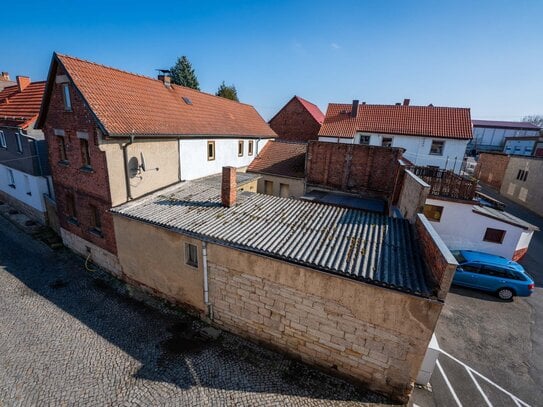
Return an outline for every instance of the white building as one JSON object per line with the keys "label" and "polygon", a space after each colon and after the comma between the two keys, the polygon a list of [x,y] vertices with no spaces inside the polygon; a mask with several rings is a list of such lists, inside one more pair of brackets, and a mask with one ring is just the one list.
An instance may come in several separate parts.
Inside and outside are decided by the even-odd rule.
{"label": "white building", "polygon": [[468,152],[473,155],[483,152],[493,151],[500,152],[504,150],[505,144],[507,138],[525,137],[535,137],[539,136],[540,128],[532,123],[526,122],[496,121],[484,120],[473,120],[473,138],[468,145]]}
{"label": "white building", "polygon": [[319,134],[319,141],[329,142],[374,145],[388,147],[399,147],[405,149],[404,157],[415,165],[420,166],[432,166],[453,171],[458,174],[461,169],[468,143],[472,137],[470,110],[466,108],[438,107],[430,106],[410,106],[409,101],[405,100],[403,105],[375,105],[359,104],[357,100],[350,104],[329,104],[325,120]]}
{"label": "white building", "polygon": [[506,212],[480,205],[475,202],[427,198],[423,213],[431,221],[434,228],[450,250],[463,249],[480,251],[505,257],[509,259],[518,260],[526,253],[534,232],[540,229]]}

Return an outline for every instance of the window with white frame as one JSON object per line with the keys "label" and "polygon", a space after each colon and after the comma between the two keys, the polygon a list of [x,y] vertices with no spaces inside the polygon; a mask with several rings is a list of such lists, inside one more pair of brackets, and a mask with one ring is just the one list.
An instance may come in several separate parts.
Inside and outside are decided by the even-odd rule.
{"label": "window with white frame", "polygon": [[72,109],[71,99],[70,94],[69,84],[63,84],[62,86],[62,90],[64,105],[64,109],[67,111],[71,111]]}
{"label": "window with white frame", "polygon": [[17,153],[22,154],[23,150],[22,137],[20,133],[16,133]]}
{"label": "window with white frame", "polygon": [[7,147],[6,139],[3,131],[0,130],[0,147],[6,149]]}
{"label": "window with white frame", "polygon": [[364,145],[369,145],[370,143],[371,136],[369,135],[360,135],[360,137],[359,144]]}
{"label": "window with white frame", "polygon": [[432,144],[430,148],[430,154],[433,155],[437,155],[441,156],[443,155],[444,145],[444,141],[440,140],[432,140]]}

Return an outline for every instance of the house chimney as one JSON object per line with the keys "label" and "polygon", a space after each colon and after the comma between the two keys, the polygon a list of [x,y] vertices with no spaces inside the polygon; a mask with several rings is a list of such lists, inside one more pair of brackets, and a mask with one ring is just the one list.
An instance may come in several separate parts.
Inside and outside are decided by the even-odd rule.
{"label": "house chimney", "polygon": [[21,76],[17,76],[16,78],[19,91],[20,92],[24,91],[24,90],[30,83],[31,82],[29,77]]}
{"label": "house chimney", "polygon": [[225,166],[222,170],[221,198],[222,205],[226,207],[231,207],[236,203],[237,185],[236,172],[236,168],[231,166]]}
{"label": "house chimney", "polygon": [[5,81],[10,81],[10,79],[9,74],[10,73],[2,71],[4,72],[1,72],[0,76],[0,80]]}
{"label": "house chimney", "polygon": [[403,102],[403,106],[409,106],[410,102],[410,100],[411,99],[405,98]]}
{"label": "house chimney", "polygon": [[353,100],[352,105],[351,117],[357,117],[358,112],[359,100]]}
{"label": "house chimney", "polygon": [[171,87],[171,78],[169,74],[169,73],[158,74],[158,80],[162,81],[165,87],[169,88]]}

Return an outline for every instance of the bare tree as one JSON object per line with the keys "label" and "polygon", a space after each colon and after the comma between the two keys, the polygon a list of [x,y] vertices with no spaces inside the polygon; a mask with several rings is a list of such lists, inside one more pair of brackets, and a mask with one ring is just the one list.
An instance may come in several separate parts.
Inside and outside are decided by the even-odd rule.
{"label": "bare tree", "polygon": [[543,115],[531,115],[523,117],[522,121],[531,123],[543,129]]}

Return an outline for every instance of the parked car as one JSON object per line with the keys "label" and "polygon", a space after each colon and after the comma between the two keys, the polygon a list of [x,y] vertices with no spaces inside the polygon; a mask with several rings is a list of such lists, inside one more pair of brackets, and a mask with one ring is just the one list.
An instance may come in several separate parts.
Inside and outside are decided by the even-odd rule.
{"label": "parked car", "polygon": [[530,296],[534,288],[534,282],[521,265],[514,261],[509,260],[503,257],[475,251],[467,250],[457,250],[452,252],[459,264],[455,273],[452,283],[458,285],[477,289],[494,293],[502,300],[510,300],[515,296]]}

